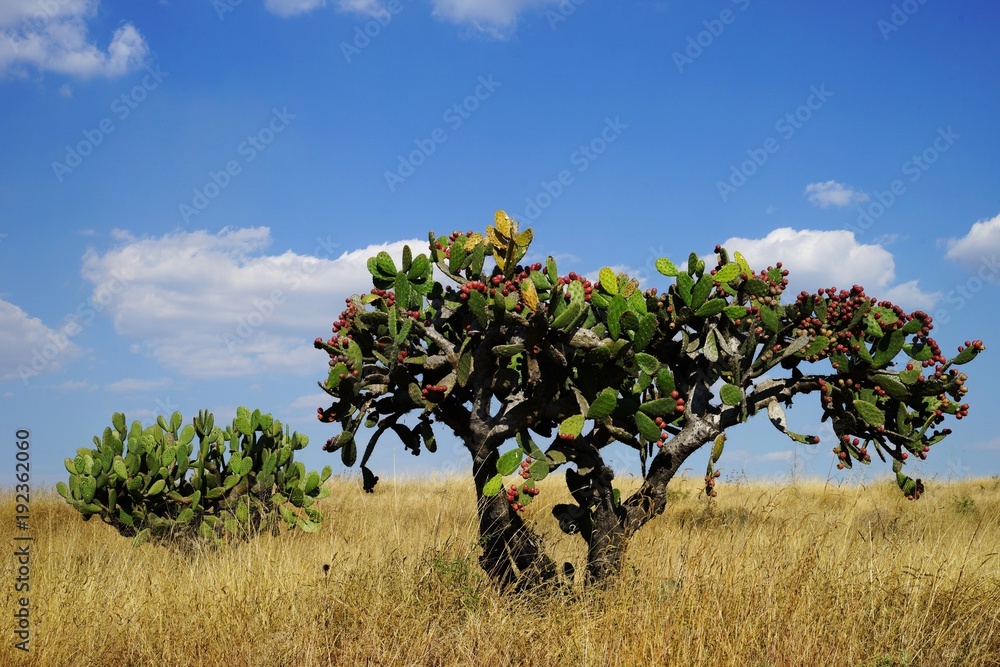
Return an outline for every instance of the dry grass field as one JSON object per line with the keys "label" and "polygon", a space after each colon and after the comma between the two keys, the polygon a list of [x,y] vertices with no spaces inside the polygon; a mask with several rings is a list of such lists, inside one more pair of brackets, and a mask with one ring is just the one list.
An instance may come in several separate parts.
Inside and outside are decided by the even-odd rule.
{"label": "dry grass field", "polygon": [[[2,665],[224,665],[228,667],[296,665],[519,665],[841,666],[1000,666],[1000,479],[931,484],[920,502],[907,502],[889,481],[868,487],[832,487],[821,482],[721,484],[713,502],[698,494],[697,481],[674,480],[675,497],[666,514],[650,523],[630,545],[626,572],[612,589],[548,595],[498,595],[478,570],[473,500],[470,486],[460,480],[383,481],[375,495],[364,495],[354,479],[333,479],[331,496],[320,505],[327,518],[319,534],[267,536],[240,546],[186,556],[149,544],[137,549],[97,519],[86,524],[53,492],[32,497],[31,638],[29,654],[13,649],[14,563],[12,552],[4,559],[3,616],[9,625],[0,653]],[[526,514],[537,520],[557,558],[582,565],[582,541],[560,534],[548,510],[559,499],[560,479],[542,482],[543,493]],[[0,493],[4,545],[13,545],[13,496]]]}

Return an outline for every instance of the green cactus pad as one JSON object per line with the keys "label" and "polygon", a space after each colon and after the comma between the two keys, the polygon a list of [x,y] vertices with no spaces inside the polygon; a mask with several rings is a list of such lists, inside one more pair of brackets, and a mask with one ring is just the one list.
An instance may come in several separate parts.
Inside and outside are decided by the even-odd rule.
{"label": "green cactus pad", "polygon": [[726,437],[725,433],[721,433],[715,438],[711,454],[711,461],[713,464],[718,462],[723,452]]}
{"label": "green cactus pad", "polygon": [[589,419],[602,419],[610,416],[617,406],[617,391],[610,388],[606,388],[598,395],[590,405],[586,417]]}
{"label": "green cactus pad", "polygon": [[954,357],[950,360],[950,364],[955,365],[962,365],[970,362],[977,356],[980,351],[978,348],[971,346],[966,346]]}
{"label": "green cactus pad", "polygon": [[655,263],[655,266],[658,272],[667,277],[673,277],[677,276],[679,272],[677,268],[671,260],[667,258],[658,258]]}
{"label": "green cactus pad", "polygon": [[640,370],[645,373],[652,376],[657,374],[661,367],[660,362],[652,355],[644,353],[637,353],[635,356],[636,363]]}
{"label": "green cactus pad", "polygon": [[498,473],[485,483],[482,491],[484,496],[491,497],[497,495],[503,487],[503,476]]}
{"label": "green cactus pad", "polygon": [[639,410],[643,413],[652,417],[672,417],[677,409],[677,401],[672,398],[661,398],[646,402],[640,405]]}
{"label": "green cactus pad", "polygon": [[563,420],[559,427],[559,435],[565,438],[575,438],[580,436],[582,432],[585,423],[585,419],[583,415],[573,415]]}
{"label": "green cactus pad", "polygon": [[320,482],[319,474],[314,471],[310,471],[306,476],[303,490],[305,494],[310,494],[319,486]]}
{"label": "green cactus pad", "polygon": [[885,422],[885,414],[874,404],[864,400],[858,399],[853,401],[854,408],[864,421],[873,426],[882,426]]}
{"label": "green cactus pad", "polygon": [[707,298],[714,288],[714,282],[710,275],[702,275],[692,288],[689,303],[690,307],[697,312],[706,302]]}
{"label": "green cactus pad", "polygon": [[734,263],[730,263],[718,269],[713,276],[712,276],[715,282],[723,283],[732,281],[739,277],[741,272],[739,264]]}
{"label": "green cactus pad", "polygon": [[725,309],[727,302],[725,299],[720,298],[716,298],[707,301],[700,306],[695,312],[695,315],[699,317],[710,317],[719,314]]}
{"label": "green cactus pad", "polygon": [[634,417],[637,428],[639,432],[647,441],[654,442],[658,440],[662,431],[649,416],[642,412],[637,412]]}
{"label": "green cactus pad", "polygon": [[744,398],[744,394],[742,389],[735,385],[726,383],[720,389],[720,398],[725,405],[733,406],[737,406],[741,404]]}
{"label": "green cactus pad", "polygon": [[516,448],[505,453],[498,458],[496,468],[499,475],[504,476],[513,474],[523,459],[523,452],[520,448]]}
{"label": "green cactus pad", "polygon": [[907,344],[903,345],[903,349],[913,360],[921,362],[930,360],[933,355],[933,352],[930,346],[926,344],[918,342],[919,343]]}

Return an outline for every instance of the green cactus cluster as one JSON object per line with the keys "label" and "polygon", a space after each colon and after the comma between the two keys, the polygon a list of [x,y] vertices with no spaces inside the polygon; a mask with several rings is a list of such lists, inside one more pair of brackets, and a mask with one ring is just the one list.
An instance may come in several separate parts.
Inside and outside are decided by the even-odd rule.
{"label": "green cactus cluster", "polygon": [[[789,275],[780,263],[755,272],[742,254],[717,246],[713,257],[691,253],[682,266],[665,257],[656,260],[655,270],[668,280],[662,289],[642,289],[637,279],[606,266],[594,280],[574,272],[560,276],[554,257],[531,263],[524,260],[534,235],[500,210],[484,233],[455,231],[448,235],[429,235],[426,255],[404,247],[400,263],[383,251],[367,262],[374,288],[348,299],[328,338],[316,338],[313,345],[327,356],[328,371],[319,384],[333,400],[317,409],[319,421],[341,427],[323,448],[340,454],[345,466],[360,462],[365,489],[371,492],[378,479],[366,466],[381,435],[392,430],[412,453],[435,449],[433,424],[443,424],[459,437],[472,458],[484,552],[483,567],[505,586],[525,573],[553,571],[519,514],[537,496],[542,480],[561,468],[574,503],[560,503],[551,508],[563,531],[581,535],[590,546],[588,572],[598,579],[620,566],[618,545],[666,507],[666,486],[689,456],[705,445],[712,447],[705,478],[705,494],[715,496],[726,430],[764,412],[778,431],[800,445],[818,445],[820,437],[791,431],[784,410],[803,395],[819,395],[824,419],[832,422],[839,468],[872,461],[869,452],[891,463],[904,495],[918,499],[923,484],[901,472],[908,459],[922,459],[951,432],[942,423],[968,415],[966,376],[955,367],[973,361],[986,347],[980,340],[969,341],[949,360],[931,336],[932,317],[871,298],[860,285],[847,290],[827,288],[782,301]],[[627,498],[622,498],[604,450],[617,442],[637,453],[644,484]],[[375,430],[365,447],[356,441],[362,425]]]}
{"label": "green cactus cluster", "polygon": [[101,437],[94,436],[95,448],[79,448],[76,457],[64,460],[70,482],[58,482],[56,491],[88,520],[95,515],[138,544],[147,541],[185,545],[199,539],[216,544],[228,538],[248,538],[266,530],[278,532],[282,524],[308,532],[316,532],[323,516],[312,504],[330,493],[324,483],[332,473],[329,465],[320,473],[305,470],[303,463],[294,460],[294,452],[308,445],[308,437],[289,430],[270,415],[240,407],[232,425],[223,429],[215,425],[213,414],[202,410],[191,424],[183,425],[182,415],[175,411],[169,420],[160,415],[155,423],[145,428],[136,420],[127,429],[125,415],[117,412]]}
{"label": "green cactus cluster", "polygon": [[[775,427],[798,444],[815,445],[820,438],[788,430],[779,389],[822,393],[824,411],[841,441],[835,451],[843,468],[853,459],[868,463],[864,440],[880,455],[893,458],[902,490],[912,496],[914,483],[898,470],[908,455],[924,459],[930,447],[948,434],[949,429],[928,431],[949,415],[964,417],[965,376],[952,367],[973,360],[984,347],[980,340],[968,343],[949,361],[930,336],[931,316],[870,298],[860,286],[799,294],[794,303],[782,304],[788,273],[780,264],[755,272],[740,253],[717,247],[715,268],[693,252],[682,269],[666,258],[657,259],[656,270],[675,282],[662,292],[640,289],[637,279],[605,267],[594,282],[572,272],[560,277],[554,260],[521,266],[533,236],[500,210],[485,234],[457,231],[448,236],[430,236],[429,256],[404,250],[401,268],[383,251],[367,263],[375,284],[370,294],[350,298],[328,341],[318,338],[314,345],[329,355],[330,373],[321,385],[337,402],[318,411],[321,422],[341,422],[342,430],[324,449],[341,452],[345,465],[353,465],[359,451],[354,439],[361,425],[378,428],[360,461],[369,491],[377,479],[365,466],[379,435],[393,429],[416,454],[423,438],[433,451],[432,420],[448,422],[456,407],[476,400],[475,376],[483,376],[483,388],[499,401],[549,392],[544,417],[515,432],[519,447],[497,457],[495,473],[481,489],[486,497],[504,493],[517,511],[531,503],[537,482],[569,460],[585,477],[602,472],[597,450],[616,440],[638,450],[642,469],[691,423],[692,400],[697,402],[695,417],[738,423],[765,409]],[[706,492],[714,493],[715,469],[723,445],[718,440],[706,477]],[[825,362],[834,371],[804,379],[800,365]],[[781,386],[764,378],[779,367],[792,372],[792,380]],[[421,410],[419,426],[406,427],[396,421],[411,408]],[[545,437],[555,436],[546,451],[534,444],[529,429]],[[433,282],[433,268],[460,285],[458,289]],[[525,481],[507,487],[502,478],[518,471]],[[719,382],[717,397],[704,391]],[[904,354],[905,370],[893,365]]]}

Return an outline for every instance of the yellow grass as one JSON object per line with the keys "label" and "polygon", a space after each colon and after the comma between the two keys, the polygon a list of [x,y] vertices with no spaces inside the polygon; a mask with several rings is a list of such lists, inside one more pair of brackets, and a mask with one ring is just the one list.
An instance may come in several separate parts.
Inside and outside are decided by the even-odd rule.
{"label": "yellow grass", "polygon": [[[327,518],[319,534],[267,536],[241,546],[186,557],[152,544],[136,549],[99,520],[85,523],[53,493],[32,497],[31,638],[29,655],[13,649],[12,614],[6,610],[0,663],[43,665],[483,665],[888,666],[1000,665],[1000,479],[931,484],[920,502],[906,502],[892,485],[835,488],[819,482],[719,484],[719,497],[709,504],[692,481],[678,483],[668,512],[648,525],[630,545],[625,573],[612,589],[547,596],[498,595],[478,571],[473,496],[466,482],[458,480],[382,482],[375,495],[364,495],[354,480],[334,479],[332,496],[320,505]],[[583,543],[560,533],[548,510],[560,499],[560,480],[551,479],[526,514],[537,521],[559,561],[573,561],[582,573]],[[0,493],[3,544],[13,545],[13,497]],[[4,610],[14,609],[14,561],[5,557]]]}

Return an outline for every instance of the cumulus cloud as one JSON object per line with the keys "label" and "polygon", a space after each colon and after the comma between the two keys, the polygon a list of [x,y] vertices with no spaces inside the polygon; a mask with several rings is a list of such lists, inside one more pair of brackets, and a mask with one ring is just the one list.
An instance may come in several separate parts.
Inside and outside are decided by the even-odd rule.
{"label": "cumulus cloud", "polygon": [[[150,51],[144,38],[133,24],[125,23],[115,30],[105,50],[92,41],[86,24],[98,14],[99,0],[5,0],[0,7],[0,32],[4,36],[0,41],[0,75],[25,76],[32,70],[53,72],[81,78],[97,76],[119,76],[140,67]],[[65,95],[69,88],[63,88],[61,94]]]}
{"label": "cumulus cloud", "polygon": [[172,385],[172,380],[168,378],[154,379],[124,378],[110,384],[106,387],[107,391],[129,393],[136,393],[162,390]]}
{"label": "cumulus cloud", "polygon": [[999,282],[997,274],[998,270],[997,258],[1000,253],[1000,214],[991,219],[979,221],[973,224],[968,233],[961,238],[948,240],[947,258],[970,270],[978,271],[984,278],[995,282]]}
{"label": "cumulus cloud", "polygon": [[739,250],[754,269],[759,270],[780,261],[789,272],[789,286],[785,294],[794,295],[803,290],[812,292],[817,289],[834,286],[848,288],[855,284],[863,285],[868,293],[879,298],[892,300],[905,309],[930,309],[940,298],[940,294],[923,292],[915,280],[895,285],[895,264],[893,255],[880,245],[859,243],[851,231],[795,230],[791,228],[778,228],[762,238],[729,238],[723,245],[731,251]]}
{"label": "cumulus cloud", "polygon": [[19,379],[26,381],[41,374],[57,371],[81,355],[81,349],[69,338],[79,331],[72,325],[58,329],[49,328],[39,319],[31,316],[14,304],[0,300],[0,380]]}
{"label": "cumulus cloud", "polygon": [[293,16],[312,11],[318,8],[326,5],[325,0],[267,0],[265,4],[266,8],[273,13],[284,17]]}
{"label": "cumulus cloud", "polygon": [[99,388],[87,380],[76,381],[68,380],[49,388],[53,390],[76,393],[83,392],[91,392],[96,390]]}
{"label": "cumulus cloud", "polygon": [[789,462],[793,460],[795,452],[791,450],[783,450],[781,451],[771,452],[759,455],[753,457],[752,460],[757,462],[772,463],[777,462],[781,463],[785,462]]}
{"label": "cumulus cloud", "polygon": [[522,12],[541,7],[559,5],[558,0],[432,0],[434,17],[443,20],[471,25],[484,32],[500,37],[514,27],[518,17]]}
{"label": "cumulus cloud", "polygon": [[128,271],[128,281],[108,306],[117,332],[133,341],[136,349],[154,357],[166,368],[191,377],[236,377],[253,375],[318,373],[324,363],[310,342],[317,336],[329,336],[331,323],[339,313],[346,297],[371,288],[366,259],[382,249],[398,257],[407,242],[418,253],[426,241],[413,240],[394,242],[343,253],[335,258],[293,253],[266,254],[271,241],[269,228],[227,228],[215,234],[204,231],[178,232],[155,238],[136,238],[119,230],[117,247],[102,253],[91,250],[84,257],[83,276],[98,285],[117,272]]}
{"label": "cumulus cloud", "polygon": [[376,16],[388,13],[388,9],[382,0],[321,0],[266,0],[265,7],[274,14],[284,17],[290,17],[304,14],[329,5],[334,7],[340,11],[359,14],[367,16]]}
{"label": "cumulus cloud", "polygon": [[825,182],[819,182],[808,184],[803,192],[811,203],[821,208],[826,208],[831,206],[842,207],[852,206],[868,200],[868,195],[843,184],[832,180]]}
{"label": "cumulus cloud", "polygon": [[[528,10],[545,7],[556,7],[560,0],[431,0],[432,14],[436,19],[464,25],[468,25],[484,33],[500,38],[506,36],[515,26],[519,15]],[[383,14],[388,11],[384,0],[309,0],[266,0],[266,8],[276,15],[287,17],[303,14],[330,5],[342,11],[371,16]]]}

